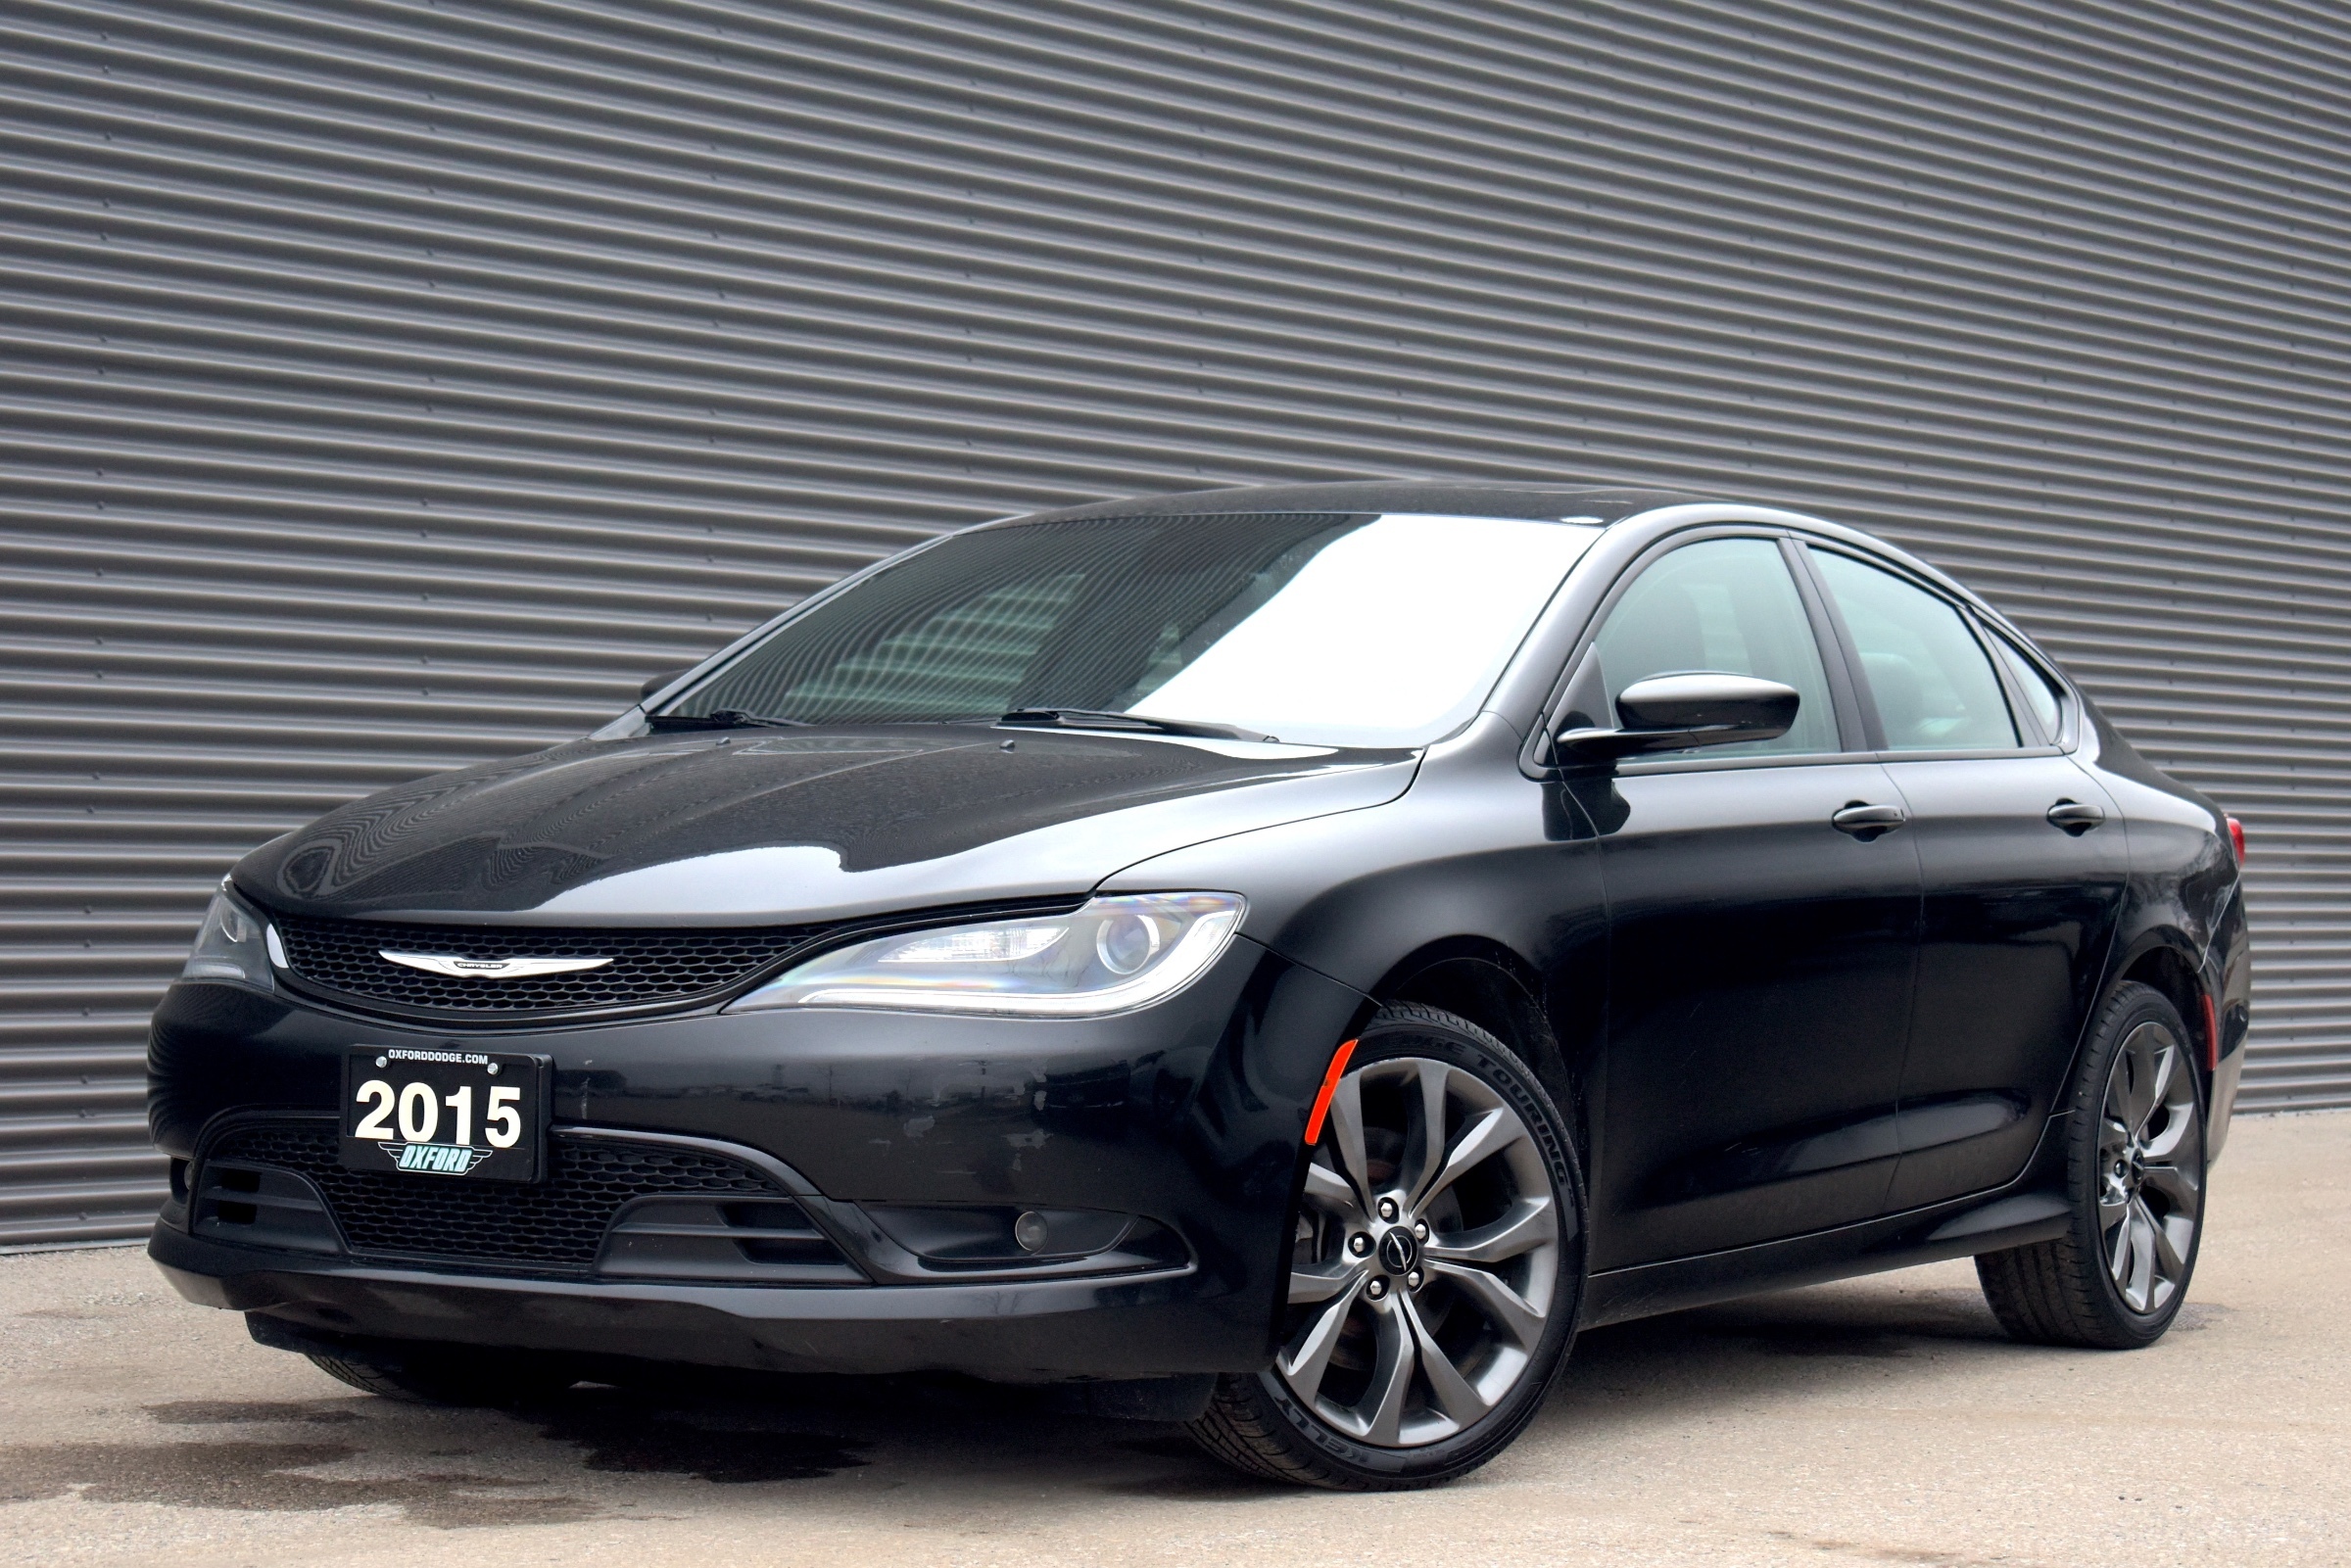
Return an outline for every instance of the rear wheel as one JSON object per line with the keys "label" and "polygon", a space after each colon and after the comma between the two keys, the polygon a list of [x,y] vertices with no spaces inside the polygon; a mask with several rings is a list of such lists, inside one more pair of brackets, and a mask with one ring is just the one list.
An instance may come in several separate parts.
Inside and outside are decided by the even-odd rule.
{"label": "rear wheel", "polygon": [[1583,1280],[1583,1192],[1565,1122],[1533,1073],[1497,1038],[1457,1017],[1420,1006],[1389,1008],[1361,1036],[1311,1159],[1293,1240],[1283,1342],[1271,1370],[1222,1378],[1209,1410],[1191,1429],[1207,1450],[1242,1470],[1271,1479],[1353,1491],[1431,1486],[1476,1468],[1506,1448],[1533,1416],[1567,1354]]}
{"label": "rear wheel", "polygon": [[2140,1348],[2162,1337],[2183,1305],[2200,1243],[2205,1178],[2204,1107],[2188,1030],[2168,999],[2148,986],[2127,981],[2108,998],[2077,1075],[2066,1135],[2073,1211],[2067,1232],[2053,1240],[1977,1257],[1978,1273],[1990,1305],[2010,1336],[2028,1343],[2113,1349]]}

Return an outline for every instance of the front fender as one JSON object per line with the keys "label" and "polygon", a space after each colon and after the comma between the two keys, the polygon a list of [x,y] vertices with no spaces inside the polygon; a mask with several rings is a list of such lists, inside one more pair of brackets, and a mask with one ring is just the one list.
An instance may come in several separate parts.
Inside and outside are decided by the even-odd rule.
{"label": "front fender", "polygon": [[1185,886],[1231,887],[1250,899],[1244,932],[1284,958],[1373,996],[1415,955],[1495,954],[1521,983],[1531,982],[1571,1072],[1598,1033],[1607,927],[1597,841],[1581,812],[1559,784],[1526,779],[1515,767],[1519,736],[1490,715],[1458,740],[1433,749],[1410,789],[1393,802],[1235,834],[1138,862],[1104,881],[1102,892]]}

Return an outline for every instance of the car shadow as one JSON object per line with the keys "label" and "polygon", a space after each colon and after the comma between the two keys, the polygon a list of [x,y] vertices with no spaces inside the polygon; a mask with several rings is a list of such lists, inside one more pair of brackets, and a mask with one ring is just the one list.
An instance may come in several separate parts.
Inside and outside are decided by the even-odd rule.
{"label": "car shadow", "polygon": [[[703,1511],[792,1489],[883,1486],[898,1506],[950,1505],[991,1486],[1241,1504],[1294,1495],[1233,1474],[1195,1449],[1179,1428],[1069,1414],[1064,1396],[940,1374],[879,1378],[803,1377],[666,1369],[615,1384],[583,1384],[549,1402],[510,1410],[451,1410],[342,1393],[319,1378],[319,1398],[275,1402],[180,1401],[145,1406],[155,1442],[0,1446],[0,1492],[15,1499],[78,1491],[96,1500],[135,1497],[191,1507],[295,1512],[375,1502],[428,1527],[476,1527]],[[1944,1376],[1955,1359],[2063,1354],[2010,1344],[1974,1289],[1889,1285],[1889,1276],[1750,1299],[1587,1332],[1530,1436],[1582,1442],[1661,1420],[1696,1418],[1763,1397],[1834,1396],[1847,1386]]]}
{"label": "car shadow", "polygon": [[1570,1365],[1539,1420],[1547,1427],[1569,1422],[1586,1428],[1621,1419],[1648,1421],[1693,1414],[1777,1395],[1830,1394],[1848,1382],[1884,1389],[1889,1377],[1938,1377],[1955,1359],[2045,1354],[2007,1339],[1977,1288],[1960,1286],[1894,1289],[1881,1278],[1782,1292],[1590,1330],[1580,1337]]}

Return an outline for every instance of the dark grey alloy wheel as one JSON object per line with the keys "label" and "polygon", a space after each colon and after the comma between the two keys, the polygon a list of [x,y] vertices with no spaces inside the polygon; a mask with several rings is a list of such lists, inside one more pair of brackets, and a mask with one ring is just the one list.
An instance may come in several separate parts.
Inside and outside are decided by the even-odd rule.
{"label": "dark grey alloy wheel", "polygon": [[1332,1098],[1325,1127],[1310,1159],[1296,1221],[1282,1342],[1270,1371],[1225,1379],[1194,1433],[1211,1451],[1252,1474],[1350,1490],[1424,1486],[1455,1477],[1498,1453],[1531,1418],[1563,1359],[1581,1295],[1583,1219],[1579,1174],[1562,1121],[1542,1086],[1502,1042],[1466,1022],[1430,1008],[1392,1007],[1365,1032]]}
{"label": "dark grey alloy wheel", "polygon": [[1978,1257],[1979,1276],[1994,1312],[2012,1337],[2032,1343],[2128,1350],[2150,1344],[2168,1328],[2183,1300],[2199,1246],[2205,1182],[2204,1098],[2192,1036],[2169,1000],[2148,986],[2126,982],[2108,999],[2077,1075],[2067,1135],[2074,1212],[2068,1234],[2047,1242]]}

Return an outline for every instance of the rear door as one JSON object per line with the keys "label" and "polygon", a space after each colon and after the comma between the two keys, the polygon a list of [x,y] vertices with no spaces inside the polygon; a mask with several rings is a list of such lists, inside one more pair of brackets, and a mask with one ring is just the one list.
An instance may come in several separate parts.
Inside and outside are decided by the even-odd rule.
{"label": "rear door", "polygon": [[2019,1174],[2045,1121],[2099,986],[2129,866],[2124,828],[2115,804],[2061,747],[2068,696],[2022,652],[1932,586],[1835,547],[1816,546],[1807,552],[1852,651],[1865,723],[1908,813],[1925,890],[1915,996],[1900,1088],[1900,1159],[1888,1208],[1906,1209],[1997,1186]]}

